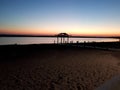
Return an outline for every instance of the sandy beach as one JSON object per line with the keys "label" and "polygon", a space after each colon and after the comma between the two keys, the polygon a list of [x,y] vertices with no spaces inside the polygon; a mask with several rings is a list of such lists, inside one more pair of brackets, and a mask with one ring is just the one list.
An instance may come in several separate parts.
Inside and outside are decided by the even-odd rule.
{"label": "sandy beach", "polygon": [[24,52],[25,50],[18,51],[16,52],[15,50],[5,53],[5,50],[4,52],[0,58],[0,90],[93,90],[95,89],[107,81],[116,76],[120,75],[120,51],[103,50],[93,49],[63,49],[65,48],[59,49],[54,49],[42,49],[36,50],[33,52],[27,51],[29,52]]}

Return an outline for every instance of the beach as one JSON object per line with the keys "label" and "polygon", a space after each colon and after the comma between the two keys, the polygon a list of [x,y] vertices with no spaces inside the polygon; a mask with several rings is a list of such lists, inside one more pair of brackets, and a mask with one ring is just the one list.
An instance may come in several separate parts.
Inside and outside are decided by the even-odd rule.
{"label": "beach", "polygon": [[0,55],[1,53],[0,62],[0,90],[94,90],[107,81],[116,76],[120,75],[120,51],[106,50],[97,49],[93,48],[69,48],[61,47],[57,48],[53,46],[51,47],[40,46],[32,45],[18,46],[20,45],[15,45],[13,46],[1,46],[0,48],[1,50]]}

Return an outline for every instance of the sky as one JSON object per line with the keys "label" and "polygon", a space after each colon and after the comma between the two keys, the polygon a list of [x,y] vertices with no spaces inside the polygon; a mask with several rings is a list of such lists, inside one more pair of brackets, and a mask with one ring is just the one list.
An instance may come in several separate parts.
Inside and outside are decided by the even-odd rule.
{"label": "sky", "polygon": [[0,34],[25,34],[40,35],[42,34],[51,35],[63,32],[70,34],[77,35],[86,35],[99,36],[97,35],[104,36],[120,36],[120,0],[0,0]]}

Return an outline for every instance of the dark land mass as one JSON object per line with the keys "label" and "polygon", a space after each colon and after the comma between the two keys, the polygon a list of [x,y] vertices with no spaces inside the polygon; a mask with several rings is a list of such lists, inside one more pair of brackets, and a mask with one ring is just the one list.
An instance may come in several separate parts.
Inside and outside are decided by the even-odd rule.
{"label": "dark land mass", "polygon": [[[26,35],[22,34],[24,35],[14,34],[0,34],[0,37],[57,37],[57,33],[56,35]],[[120,36],[81,36],[69,35],[70,38],[111,38],[120,39]]]}
{"label": "dark land mass", "polygon": [[95,42],[91,43],[83,43],[63,44],[44,44],[24,45],[1,45],[0,48],[0,90],[94,90],[108,80],[116,76],[120,75],[120,50],[119,52],[120,46],[120,42],[106,42],[98,43]]}

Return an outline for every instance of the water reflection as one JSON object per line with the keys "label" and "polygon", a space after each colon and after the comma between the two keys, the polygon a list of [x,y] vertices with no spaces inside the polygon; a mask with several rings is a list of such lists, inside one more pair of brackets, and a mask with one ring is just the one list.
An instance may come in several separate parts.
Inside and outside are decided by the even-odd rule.
{"label": "water reflection", "polygon": [[[47,44],[52,43],[57,43],[57,39],[55,38],[41,37],[0,37],[0,45],[16,44],[44,44],[44,43],[46,44],[49,43]],[[85,42],[83,41],[88,42],[103,42],[116,41],[120,41],[118,39],[106,38],[70,38],[69,42],[74,42],[72,43],[81,42]]]}

